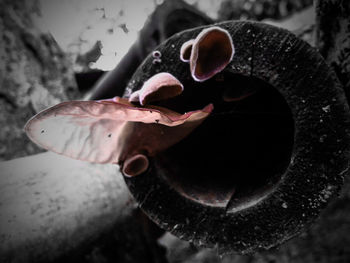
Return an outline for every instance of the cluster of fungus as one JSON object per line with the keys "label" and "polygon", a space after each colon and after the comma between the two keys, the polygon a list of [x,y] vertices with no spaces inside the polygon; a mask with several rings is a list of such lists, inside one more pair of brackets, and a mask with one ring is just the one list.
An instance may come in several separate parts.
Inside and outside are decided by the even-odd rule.
{"label": "cluster of fungus", "polygon": [[[153,156],[179,142],[204,121],[213,109],[212,103],[203,108],[181,114],[164,107],[156,106],[151,103],[170,98],[180,95],[185,88],[179,80],[171,74],[166,72],[160,72],[146,81],[140,89],[132,93],[129,98],[115,97],[110,99],[95,101],[76,101],[64,102],[49,108],[39,113],[29,120],[25,127],[25,131],[31,140],[45,149],[76,159],[99,163],[115,163],[121,165],[123,174],[130,177],[142,174],[147,170],[149,164],[148,157]],[[230,62],[234,53],[234,49],[231,38],[227,31],[217,27],[211,27],[202,31],[195,39],[185,42],[180,51],[180,60],[190,63],[190,71],[194,80],[201,82],[205,81],[224,69]]]}
{"label": "cluster of fungus", "polygon": [[[303,227],[314,219],[329,200],[339,189],[348,166],[349,138],[346,127],[349,122],[349,114],[344,95],[331,71],[319,54],[289,32],[260,23],[230,21],[203,29],[198,28],[175,35],[158,48],[165,54],[155,51],[135,73],[132,89],[122,97],[93,101],[76,101],[64,102],[40,112],[27,123],[25,129],[30,139],[44,148],[76,159],[99,163],[114,163],[119,165],[124,176],[130,191],[148,216],[161,227],[183,239],[211,247],[216,246],[223,251],[252,252],[257,249],[275,246],[297,234]],[[259,33],[254,39],[257,44],[251,49],[243,48],[253,39],[249,33],[253,27]],[[179,42],[183,45],[175,51],[176,62],[171,49],[167,55],[167,47],[175,47]],[[235,46],[239,53],[236,58],[231,36],[236,39]],[[303,70],[310,65],[319,65],[314,67]],[[295,67],[297,62],[304,66]],[[273,33],[274,39],[268,38]]]}

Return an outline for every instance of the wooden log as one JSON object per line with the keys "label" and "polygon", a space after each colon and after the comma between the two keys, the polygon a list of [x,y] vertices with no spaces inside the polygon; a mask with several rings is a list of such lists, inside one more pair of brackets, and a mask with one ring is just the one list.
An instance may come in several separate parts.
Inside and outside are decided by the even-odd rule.
{"label": "wooden log", "polygon": [[0,262],[45,262],[52,261],[87,244],[113,228],[118,222],[123,221],[131,214],[135,207],[117,165],[101,165],[73,160],[53,153],[43,153],[37,155],[0,163]]}
{"label": "wooden log", "polygon": [[[350,249],[348,245],[350,242],[350,208],[348,204],[350,199],[350,178],[347,176],[340,198],[334,198],[331,203],[323,212],[320,217],[311,228],[304,231],[302,235],[292,239],[279,247],[278,249],[273,249],[250,255],[231,255],[219,260],[215,250],[198,250],[191,249],[189,245],[182,241],[173,238],[169,242],[169,235],[166,235],[162,240],[173,254],[169,253],[169,262],[176,262],[179,257],[183,257],[184,251],[189,251],[195,255],[186,256],[185,262],[199,262],[203,258],[209,258],[213,262],[272,262],[348,262],[350,258]],[[349,94],[349,76],[350,68],[346,65],[350,65],[349,46],[349,28],[347,25],[350,20],[349,9],[345,8],[345,4],[349,6],[350,1],[325,1],[321,0],[315,2],[317,7],[317,17],[318,44],[313,41],[308,43],[318,47],[328,63],[335,71],[342,84]],[[285,22],[275,24],[284,27]],[[330,45],[324,45],[325,42]]]}
{"label": "wooden log", "polygon": [[[157,48],[162,54],[162,63],[152,64],[152,56],[148,56],[135,73],[127,88],[126,95],[139,90],[144,82],[158,72],[170,72],[185,86],[183,94],[171,101],[171,106],[181,113],[210,103],[214,104],[214,113],[187,138],[170,149],[150,159],[150,169],[143,175],[126,179],[129,188],[144,211],[161,227],[183,239],[191,241],[198,245],[217,247],[223,253],[233,252],[248,253],[276,246],[298,234],[313,222],[330,201],[339,191],[348,168],[350,143],[349,130],[350,115],[344,92],[334,73],[317,51],[288,31],[261,23],[232,21],[215,25],[228,31],[232,38],[236,53],[231,62],[219,77],[203,82],[197,82],[192,79],[188,64],[179,60],[181,45],[187,41],[195,38],[205,27],[185,31],[172,37]],[[240,102],[224,102],[223,96],[226,89],[235,90],[241,88],[248,90],[253,87],[260,88],[255,95]]]}

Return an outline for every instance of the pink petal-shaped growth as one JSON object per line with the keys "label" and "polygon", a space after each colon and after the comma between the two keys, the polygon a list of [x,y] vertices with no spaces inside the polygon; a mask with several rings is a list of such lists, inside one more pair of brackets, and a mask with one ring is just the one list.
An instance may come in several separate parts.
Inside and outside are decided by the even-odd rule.
{"label": "pink petal-shaped growth", "polygon": [[192,49],[190,60],[190,64],[191,74],[194,80],[202,82],[210,78],[216,74],[224,69],[231,61],[234,54],[234,48],[231,36],[227,31],[221,28],[217,27],[209,27],[211,28],[204,29],[196,38],[193,44]]}
{"label": "pink petal-shaped growth", "polygon": [[129,102],[139,102],[139,91],[140,90],[136,91],[131,94],[129,98]]}
{"label": "pink petal-shaped growth", "polygon": [[189,134],[204,121],[207,116],[209,115],[213,108],[212,103],[201,110],[189,112],[182,115],[167,110],[164,114],[172,119],[172,124],[179,123],[176,125],[171,125],[147,124],[139,122],[128,122],[128,136],[125,136],[123,140],[123,150],[120,154],[120,160],[125,160],[129,155],[133,155],[139,153],[143,153],[148,156],[153,156],[162,151],[179,142]]}
{"label": "pink petal-shaped growth", "polygon": [[[161,150],[169,147],[180,140],[208,116],[212,109],[211,104],[202,110],[194,111],[185,114],[181,114],[159,107],[138,108],[123,98],[116,97],[112,99],[99,101],[80,101],[64,102],[40,112],[26,123],[25,130],[30,139],[45,149],[77,159],[100,163],[121,163],[128,157],[139,153],[155,154]],[[168,138],[174,136],[174,132],[171,127],[175,127],[177,138]],[[164,134],[167,128],[171,130],[168,134]],[[152,134],[154,129],[157,134],[157,138]],[[150,137],[149,139],[142,135]]]}
{"label": "pink petal-shaped growth", "polygon": [[122,171],[125,176],[130,177],[136,176],[141,174],[146,171],[149,165],[149,163],[148,159],[145,155],[141,154],[137,154],[137,155],[131,157],[125,160]]}
{"label": "pink petal-shaped growth", "polygon": [[181,46],[180,53],[180,59],[184,62],[188,62],[190,61],[192,46],[194,42],[194,39],[192,39],[187,41]]}
{"label": "pink petal-shaped growth", "polygon": [[183,86],[180,81],[171,74],[166,72],[162,72],[155,75],[149,79],[144,83],[142,87],[139,91],[139,100],[141,105],[149,104],[151,102],[163,100],[174,97],[182,93],[183,89]]}

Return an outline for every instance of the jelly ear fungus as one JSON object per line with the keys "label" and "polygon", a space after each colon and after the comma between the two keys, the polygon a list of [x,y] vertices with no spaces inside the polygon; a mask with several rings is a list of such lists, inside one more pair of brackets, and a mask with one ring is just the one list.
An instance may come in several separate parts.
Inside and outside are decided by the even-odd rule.
{"label": "jelly ear fungus", "polygon": [[[171,108],[184,111],[213,103],[214,111],[187,137],[175,145],[149,159],[149,167],[144,174],[125,179],[130,190],[146,214],[161,227],[179,237],[199,245],[218,248],[220,253],[248,253],[276,246],[296,235],[313,221],[327,204],[339,191],[349,164],[349,134],[350,112],[342,89],[333,72],[317,51],[288,31],[261,23],[231,21],[214,25],[229,32],[234,42],[235,52],[232,60],[220,74],[201,82],[193,80],[189,66],[179,58],[181,45],[190,39],[194,39],[208,27],[188,30],[174,36],[157,48],[162,54],[162,64],[152,65],[152,57],[148,57],[135,73],[126,93],[138,90],[147,79],[159,72],[168,72],[177,77],[184,87],[183,93],[172,100],[164,102]],[[238,99],[234,99],[228,89],[248,91]]]}
{"label": "jelly ear fungus", "polygon": [[229,33],[221,28],[219,27],[213,26],[202,30],[194,40],[192,46],[189,62],[192,76],[195,80],[201,82],[206,80],[212,77],[216,74],[224,69],[230,62],[234,54],[234,46],[232,42],[232,39]]}
{"label": "jelly ear fungus", "polygon": [[[182,84],[172,75],[166,72],[162,72],[153,76],[144,83],[141,89],[132,94],[129,99],[130,102],[136,102],[138,98],[140,104],[143,105],[148,104],[152,102],[163,100],[170,98],[175,97],[182,93],[184,88]],[[137,94],[135,97],[135,93]]]}

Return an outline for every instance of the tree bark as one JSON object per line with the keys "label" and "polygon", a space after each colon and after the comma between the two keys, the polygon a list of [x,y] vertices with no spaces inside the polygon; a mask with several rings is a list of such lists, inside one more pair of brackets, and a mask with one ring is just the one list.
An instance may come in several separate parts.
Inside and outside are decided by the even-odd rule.
{"label": "tree bark", "polygon": [[[219,85],[216,78],[201,84],[192,80],[188,66],[179,59],[181,44],[195,38],[201,32],[199,28],[181,32],[160,45],[157,49],[162,53],[162,64],[152,65],[152,57],[148,57],[135,73],[128,87],[133,92],[139,89],[143,82],[158,72],[170,72],[186,87],[182,97],[173,102],[179,111],[186,111],[186,106],[194,108],[195,103],[213,103],[216,111],[187,138],[151,159],[148,171],[143,176],[125,179],[129,188],[144,211],[163,228],[180,237],[200,245],[216,247],[223,253],[250,253],[276,246],[298,234],[314,221],[320,212],[341,187],[349,162],[349,113],[344,93],[334,73],[316,50],[287,31],[260,23],[231,21],[217,24],[231,35],[237,53],[232,61],[222,73],[224,77]],[[227,112],[240,112],[239,105],[231,104],[221,109],[223,87],[232,87],[238,88],[260,87],[253,99],[240,102],[252,113],[279,112],[279,119],[250,119],[246,115],[240,120]],[[226,198],[226,191],[235,191]],[[218,205],[223,195],[226,200]],[[192,196],[198,201],[193,202]],[[287,137],[277,137],[282,134]],[[211,205],[205,202],[212,201]],[[216,114],[221,114],[219,119]]]}
{"label": "tree bark", "polygon": [[23,131],[23,127],[27,120],[36,113],[45,108],[66,100],[77,98],[78,92],[74,79],[73,68],[71,63],[50,34],[39,32],[32,19],[39,13],[39,3],[34,0],[30,1],[22,0],[17,1],[5,0],[0,2],[0,55],[1,59],[0,66],[0,124],[2,128],[0,132],[0,160],[7,160],[37,153],[42,151],[28,140]]}

